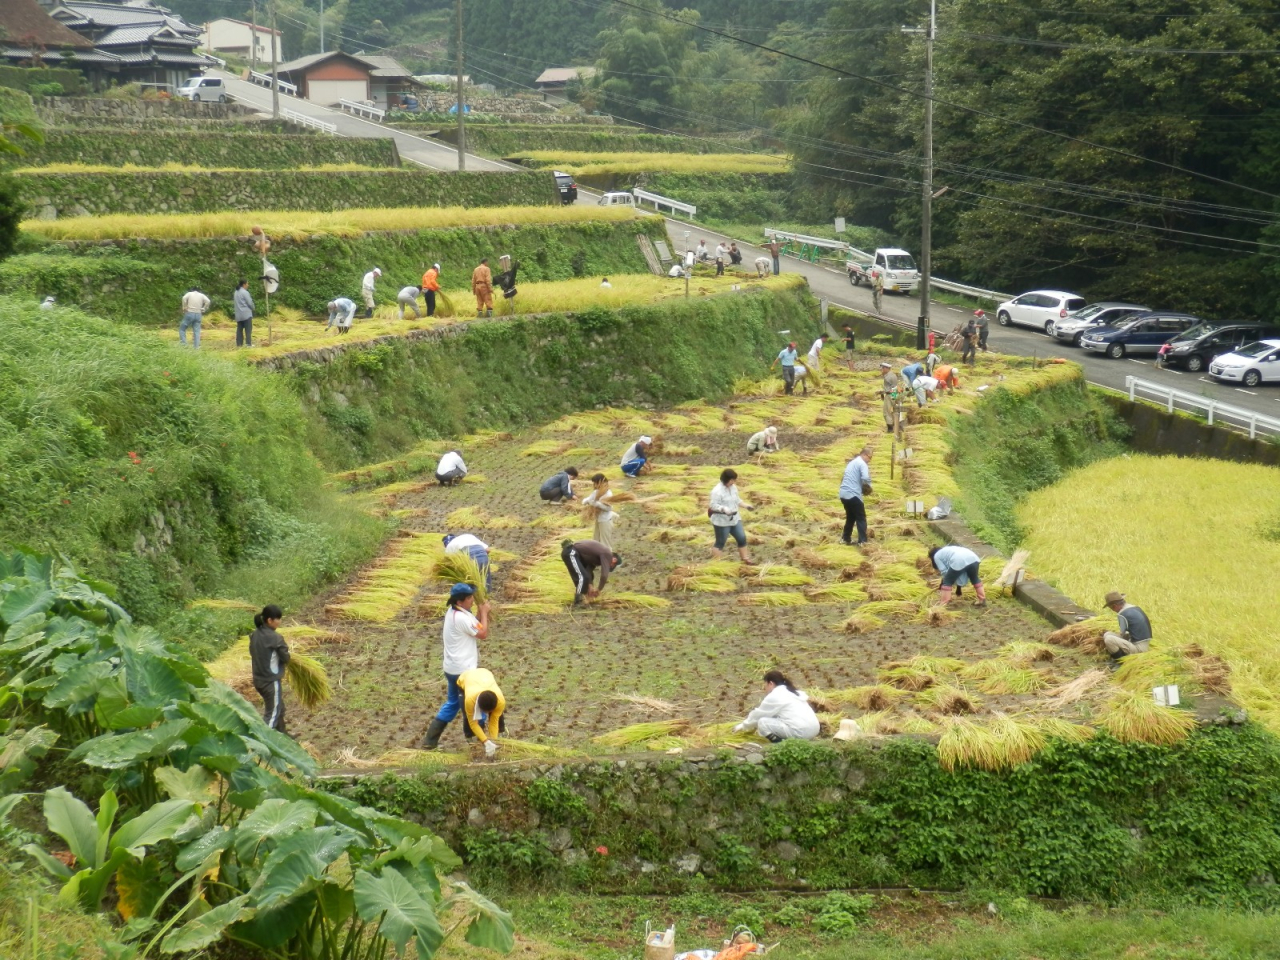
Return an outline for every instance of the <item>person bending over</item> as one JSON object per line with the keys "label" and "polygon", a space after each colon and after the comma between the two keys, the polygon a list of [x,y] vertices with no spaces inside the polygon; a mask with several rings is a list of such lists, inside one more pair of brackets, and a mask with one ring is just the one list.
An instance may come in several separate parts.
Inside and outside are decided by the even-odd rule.
{"label": "person bending over", "polygon": [[485,578],[487,591],[491,586],[492,580],[489,551],[488,545],[472,534],[466,533],[458,535],[445,535],[442,539],[445,555],[464,553],[471,557]]}
{"label": "person bending over", "polygon": [[930,561],[942,575],[942,581],[939,603],[944,605],[950,602],[953,589],[967,582],[973,585],[977,598],[974,605],[980,607],[986,606],[986,592],[979,575],[980,558],[972,550],[955,544],[932,548],[929,552]]}
{"label": "person bending over", "polygon": [[653,441],[650,436],[642,436],[627,449],[622,456],[620,464],[623,475],[631,477],[635,477],[641,473],[650,471],[649,456]]}
{"label": "person bending over", "polygon": [[[566,539],[562,544],[562,559],[574,585],[574,605],[596,599],[606,586],[610,573],[622,564],[621,557],[598,541],[592,540],[571,541]],[[599,572],[599,585],[594,587],[593,582],[597,568]]]}
{"label": "person bending over", "polygon": [[486,756],[493,757],[497,751],[497,738],[500,733],[505,733],[505,698],[492,673],[485,668],[476,668],[459,675],[457,685],[463,695],[464,709],[464,736],[467,741],[478,739],[484,746]]}
{"label": "person bending over", "polygon": [[435,474],[437,481],[443,486],[452,486],[460,483],[468,473],[468,469],[459,451],[451,450],[443,455],[438,464]]}
{"label": "person bending over", "polygon": [[735,732],[755,731],[772,742],[779,742],[785,739],[813,739],[819,734],[820,723],[804,692],[797,690],[788,678],[779,671],[771,670],[764,675],[765,696],[759,705],[749,713],[745,720],[734,727]]}

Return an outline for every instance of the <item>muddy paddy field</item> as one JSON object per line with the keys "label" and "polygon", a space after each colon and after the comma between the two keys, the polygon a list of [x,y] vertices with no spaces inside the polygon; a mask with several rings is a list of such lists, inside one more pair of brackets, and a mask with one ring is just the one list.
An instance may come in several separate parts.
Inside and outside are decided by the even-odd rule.
{"label": "muddy paddy field", "polygon": [[[508,737],[565,750],[603,750],[592,739],[633,723],[688,720],[678,734],[633,745],[654,750],[727,741],[727,725],[740,719],[762,697],[761,674],[777,667],[817,698],[829,730],[854,717],[865,734],[936,732],[947,717],[1026,711],[1080,721],[1091,709],[1067,684],[1088,688],[1103,682],[1098,656],[1044,642],[1052,627],[994,589],[988,608],[973,608],[971,590],[943,611],[935,607],[937,581],[927,569],[926,550],[942,541],[904,511],[908,495],[934,502],[952,489],[945,461],[941,408],[980,402],[971,387],[912,417],[905,436],[913,457],[890,478],[891,440],[881,418],[875,357],[849,371],[829,358],[822,388],[807,397],[776,394],[773,384],[739,384],[739,395],[723,405],[690,404],[663,413],[617,409],[585,412],[518,434],[485,434],[434,446],[460,449],[471,471],[466,483],[441,489],[428,474],[353,493],[401,523],[380,559],[285,624],[281,632],[327,666],[334,698],[313,712],[289,703],[291,730],[330,765],[360,764],[415,745],[443,698],[441,619],[447,585],[430,576],[443,533],[474,533],[489,544],[496,559],[490,639],[481,643],[481,665],[493,671],[507,696]],[[578,506],[547,505],[537,497],[540,482],[570,464],[580,470],[575,493],[584,496],[597,469],[609,476],[614,492],[638,498],[619,504],[613,544],[623,560],[598,603],[571,609],[571,584],[558,555],[561,540],[591,536]],[[713,535],[706,511],[710,491],[726,465],[737,469],[742,498],[757,508],[743,514],[755,568],[727,562],[709,567]],[[868,509],[873,542],[862,549],[839,544],[844,512],[836,495],[844,465],[867,442],[875,447]],[[661,439],[651,474],[624,479],[618,466],[623,450],[642,433]],[[746,455],[747,437],[770,423],[778,427],[783,451],[761,462]],[[454,722],[441,740],[441,751],[463,751],[462,725]],[[983,575],[989,584],[1001,571],[988,560]]]}

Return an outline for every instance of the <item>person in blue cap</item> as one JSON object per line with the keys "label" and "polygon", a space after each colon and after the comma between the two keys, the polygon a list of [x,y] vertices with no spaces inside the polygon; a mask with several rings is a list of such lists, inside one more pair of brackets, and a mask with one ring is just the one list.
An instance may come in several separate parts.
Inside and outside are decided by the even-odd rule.
{"label": "person in blue cap", "polygon": [[475,589],[468,583],[455,583],[451,589],[443,625],[443,670],[447,684],[447,698],[430,724],[421,744],[422,749],[433,750],[438,747],[440,737],[448,725],[463,708],[464,696],[457,679],[463,674],[479,666],[478,641],[488,639],[489,606],[487,602],[475,609]]}

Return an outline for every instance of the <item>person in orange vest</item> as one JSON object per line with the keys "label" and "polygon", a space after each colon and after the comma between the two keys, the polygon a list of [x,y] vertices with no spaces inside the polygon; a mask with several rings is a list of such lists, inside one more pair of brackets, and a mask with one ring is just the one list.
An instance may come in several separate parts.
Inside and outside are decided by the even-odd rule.
{"label": "person in orange vest", "polygon": [[488,258],[483,258],[473,272],[472,287],[477,302],[477,317],[486,316],[492,316],[492,274],[488,264]]}
{"label": "person in orange vest", "polygon": [[426,316],[430,318],[434,315],[436,304],[436,293],[440,290],[438,279],[440,268],[439,263],[434,263],[424,274],[422,278],[422,289],[426,306]]}

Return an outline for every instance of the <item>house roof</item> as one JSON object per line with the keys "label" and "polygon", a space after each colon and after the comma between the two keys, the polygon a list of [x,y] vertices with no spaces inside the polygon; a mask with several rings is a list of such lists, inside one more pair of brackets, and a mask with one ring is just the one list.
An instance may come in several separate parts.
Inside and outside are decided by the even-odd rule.
{"label": "house roof", "polygon": [[279,66],[278,73],[285,74],[304,72],[311,67],[327,60],[340,57],[352,61],[368,70],[371,77],[390,79],[402,78],[412,79],[411,74],[395,60],[391,57],[356,54],[350,54],[340,51],[332,51],[325,53],[318,53],[299,58]]}
{"label": "house roof", "polygon": [[[120,64],[121,58],[105,51],[77,48],[70,50],[71,56],[64,56],[63,48],[47,50],[41,54],[41,61],[47,64],[56,63],[71,67],[81,64]],[[31,58],[31,49],[14,47],[7,44],[0,44],[0,59],[17,63]]]}
{"label": "house roof", "polygon": [[52,17],[34,0],[3,0],[0,4],[0,34],[6,38],[9,44],[20,43],[32,38],[47,49],[66,47],[81,49],[92,49],[92,43]]}
{"label": "house roof", "polygon": [[106,48],[153,43],[164,46],[179,46],[194,49],[198,41],[174,31],[165,24],[145,24],[118,27],[111,29],[97,39],[97,47]]}
{"label": "house roof", "polygon": [[283,73],[292,73],[302,71],[316,64],[329,59],[340,57],[355,61],[368,69],[368,65],[359,58],[341,51],[330,51],[325,53],[311,54],[279,65],[278,72]]}
{"label": "house roof", "polygon": [[381,78],[411,78],[411,74],[392,57],[365,55],[361,54],[357,56],[373,68],[371,76]]}
{"label": "house roof", "polygon": [[566,67],[546,68],[535,81],[536,84],[560,84],[583,78],[588,78],[594,76],[596,69],[590,66],[583,66],[579,67]]}

